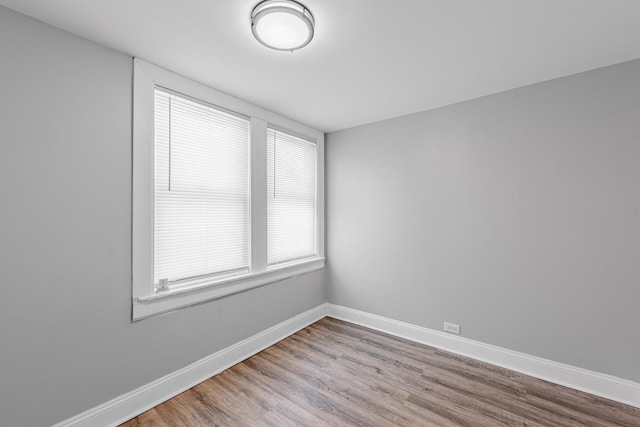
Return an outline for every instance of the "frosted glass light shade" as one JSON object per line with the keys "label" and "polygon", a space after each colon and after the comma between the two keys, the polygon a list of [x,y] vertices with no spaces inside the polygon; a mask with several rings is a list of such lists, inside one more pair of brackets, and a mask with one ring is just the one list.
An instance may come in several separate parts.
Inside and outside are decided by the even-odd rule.
{"label": "frosted glass light shade", "polygon": [[308,45],[314,34],[314,18],[307,8],[294,0],[265,0],[257,5],[253,10],[251,15],[252,31],[256,39],[262,44],[272,49],[283,51],[293,51]]}

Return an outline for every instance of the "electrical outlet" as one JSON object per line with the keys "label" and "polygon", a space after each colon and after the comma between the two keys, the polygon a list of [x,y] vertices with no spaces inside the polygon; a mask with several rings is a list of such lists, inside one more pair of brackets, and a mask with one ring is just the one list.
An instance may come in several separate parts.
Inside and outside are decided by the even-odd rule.
{"label": "electrical outlet", "polygon": [[443,328],[445,332],[454,333],[452,334],[460,335],[460,325],[455,324],[448,322],[445,321],[444,324],[444,328]]}

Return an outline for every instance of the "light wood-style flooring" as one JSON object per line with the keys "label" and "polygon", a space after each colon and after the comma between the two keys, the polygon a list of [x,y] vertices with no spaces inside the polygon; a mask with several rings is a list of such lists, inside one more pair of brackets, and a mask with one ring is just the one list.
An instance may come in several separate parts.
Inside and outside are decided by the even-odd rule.
{"label": "light wood-style flooring", "polygon": [[481,426],[629,426],[640,427],[640,410],[491,365],[330,318],[325,318],[284,340],[185,392],[125,423],[124,427],[145,426]]}

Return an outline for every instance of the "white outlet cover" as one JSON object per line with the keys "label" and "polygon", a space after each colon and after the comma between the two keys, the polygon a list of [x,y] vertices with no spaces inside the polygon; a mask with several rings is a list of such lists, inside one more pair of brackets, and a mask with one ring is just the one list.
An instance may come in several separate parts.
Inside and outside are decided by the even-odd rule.
{"label": "white outlet cover", "polygon": [[444,331],[458,335],[460,334],[460,325],[444,321]]}

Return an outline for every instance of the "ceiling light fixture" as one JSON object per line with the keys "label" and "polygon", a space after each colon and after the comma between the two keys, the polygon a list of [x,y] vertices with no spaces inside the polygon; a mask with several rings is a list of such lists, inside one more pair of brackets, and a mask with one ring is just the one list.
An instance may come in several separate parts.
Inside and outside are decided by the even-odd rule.
{"label": "ceiling light fixture", "polygon": [[304,47],[312,40],[314,33],[314,19],[310,11],[303,5],[293,0],[264,0],[256,5],[251,14],[251,26],[253,35],[261,44],[272,49],[282,51],[293,51]]}

